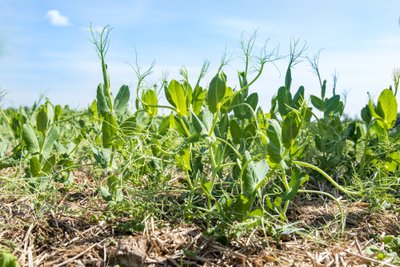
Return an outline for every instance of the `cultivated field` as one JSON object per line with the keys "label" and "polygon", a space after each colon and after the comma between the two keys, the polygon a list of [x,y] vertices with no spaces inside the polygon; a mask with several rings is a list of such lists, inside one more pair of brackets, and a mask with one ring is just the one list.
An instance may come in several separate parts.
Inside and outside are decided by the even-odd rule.
{"label": "cultivated field", "polygon": [[[54,104],[48,99],[38,101],[30,107],[0,108],[0,267],[17,266],[320,266],[400,266],[400,127],[396,126],[398,108],[396,99],[400,78],[400,72],[394,70],[392,87],[382,90],[376,101],[370,100],[360,112],[359,119],[349,118],[344,113],[344,101],[334,88],[328,88],[318,69],[318,57],[306,58],[298,42],[293,42],[287,57],[263,51],[255,58],[253,49],[255,35],[242,42],[244,64],[238,75],[240,87],[230,87],[229,81],[237,78],[225,76],[226,58],[210,81],[203,80],[209,68],[206,62],[198,74],[191,74],[183,67],[179,77],[149,87],[145,81],[153,71],[136,66],[137,86],[133,88],[123,85],[113,95],[106,63],[110,29],[106,27],[101,33],[93,32],[93,41],[102,66],[103,80],[98,86],[96,99],[84,110],[74,110]],[[265,65],[278,60],[288,60],[285,78],[272,100],[270,110],[260,108],[258,95],[251,87],[263,72]],[[307,58],[317,77],[316,81],[321,90],[319,95],[308,95],[305,87],[293,88],[291,71],[294,64]],[[189,75],[197,75],[196,83],[189,83]]]}

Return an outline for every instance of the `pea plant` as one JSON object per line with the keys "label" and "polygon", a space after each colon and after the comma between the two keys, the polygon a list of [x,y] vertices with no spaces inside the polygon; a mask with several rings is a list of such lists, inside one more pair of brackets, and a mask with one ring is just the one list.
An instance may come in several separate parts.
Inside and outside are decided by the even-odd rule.
{"label": "pea plant", "polygon": [[[51,183],[60,183],[67,188],[74,184],[74,171],[88,167],[98,186],[98,192],[111,208],[128,213],[140,206],[142,210],[138,216],[144,217],[143,211],[160,216],[173,213],[176,217],[201,224],[211,233],[222,237],[261,225],[270,231],[289,222],[288,211],[299,194],[316,194],[333,201],[339,206],[342,231],[345,225],[345,216],[337,196],[342,195],[352,199],[369,199],[373,195],[386,200],[398,198],[400,131],[395,127],[398,109],[396,98],[399,77],[394,74],[394,87],[382,91],[375,104],[372,98],[361,112],[361,119],[350,119],[344,115],[345,98],[336,93],[336,79],[331,94],[327,89],[327,80],[322,80],[318,67],[318,55],[309,61],[318,79],[320,94],[307,96],[304,86],[294,87],[292,80],[295,66],[304,59],[305,46],[300,46],[298,41],[292,41],[288,57],[281,57],[276,49],[268,52],[264,46],[258,56],[254,56],[256,34],[242,41],[243,67],[237,74],[238,86],[231,86],[232,78],[225,75],[228,59],[224,57],[210,80],[206,81],[210,63],[205,61],[193,83],[187,70],[182,66],[179,78],[162,80],[159,84],[149,85],[144,81],[151,75],[153,66],[143,71],[137,63],[134,69],[138,80],[133,93],[127,85],[122,85],[114,97],[106,62],[111,28],[107,27],[99,32],[92,31],[92,40],[101,64],[102,82],[97,86],[96,97],[86,110],[78,111],[52,104],[49,100],[36,103],[30,108],[1,109],[0,169],[20,165],[31,190],[46,190]],[[270,110],[263,110],[263,104],[255,88],[261,86],[259,80],[268,65],[284,58],[288,60],[283,83],[270,100]],[[322,182],[328,190],[316,190]]]}

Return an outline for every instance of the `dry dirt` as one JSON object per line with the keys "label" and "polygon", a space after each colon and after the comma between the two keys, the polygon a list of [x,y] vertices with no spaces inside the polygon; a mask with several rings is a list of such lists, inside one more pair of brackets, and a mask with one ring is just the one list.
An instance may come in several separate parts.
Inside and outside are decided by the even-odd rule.
{"label": "dry dirt", "polygon": [[[234,240],[228,245],[223,245],[212,239],[205,236],[199,227],[185,224],[157,226],[158,224],[150,219],[145,222],[144,230],[128,234],[116,231],[115,224],[124,222],[124,218],[118,218],[107,222],[97,219],[107,208],[104,202],[96,198],[96,192],[89,188],[78,192],[68,191],[58,204],[38,211],[29,196],[14,196],[0,195],[0,246],[12,251],[22,266],[112,266],[118,264],[122,266],[395,266],[390,264],[377,261],[375,257],[365,254],[365,248],[373,244],[380,245],[375,237],[385,235],[400,235],[399,227],[400,215],[383,212],[371,212],[367,203],[352,203],[342,202],[347,218],[344,236],[339,237],[338,211],[335,205],[322,199],[298,200],[292,207],[289,214],[290,220],[298,223],[296,227],[321,230],[307,231],[311,235],[291,234],[283,235],[280,241],[256,233]],[[85,180],[84,174],[77,174],[77,178]]]}

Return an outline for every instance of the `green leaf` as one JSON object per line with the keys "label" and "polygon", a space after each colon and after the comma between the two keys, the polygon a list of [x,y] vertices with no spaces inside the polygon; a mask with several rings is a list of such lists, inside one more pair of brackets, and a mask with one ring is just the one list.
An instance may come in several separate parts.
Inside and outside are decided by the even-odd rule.
{"label": "green leaf", "polygon": [[107,99],[104,93],[104,88],[103,84],[99,84],[97,88],[97,98],[96,96],[97,102],[97,109],[99,113],[103,116],[104,116],[104,114],[112,112],[108,104]]}
{"label": "green leaf", "polygon": [[254,139],[257,135],[257,129],[255,123],[251,123],[249,124],[245,127],[245,128],[243,132],[244,133],[244,137],[245,139],[250,141],[250,139]]}
{"label": "green leaf", "polygon": [[33,156],[35,157],[31,157],[29,167],[30,172],[33,178],[34,177],[38,177],[40,175],[41,171],[41,164],[38,158],[39,157]]}
{"label": "green leaf", "polygon": [[147,105],[144,105],[144,109],[149,116],[156,116],[158,113],[158,109],[156,106],[158,105],[158,101],[157,96],[155,91],[151,89],[149,89],[145,91],[142,97],[143,102]]}
{"label": "green leaf", "polygon": [[247,163],[247,164],[243,172],[242,181],[243,195],[248,199],[252,199],[256,191],[257,185],[262,182],[266,174],[268,173],[269,167],[266,160],[262,160],[255,162],[251,157],[250,153],[246,150],[244,159],[245,161],[243,165]]}
{"label": "green leaf", "polygon": [[213,116],[211,112],[210,112],[208,108],[204,108],[202,114],[202,120],[208,132],[211,128],[213,123]]}
{"label": "green leaf", "polygon": [[117,123],[114,117],[111,113],[106,113],[102,116],[104,116],[104,119],[102,125],[102,138],[103,146],[106,148],[112,147],[111,146],[114,135],[117,131],[118,127]]}
{"label": "green leaf", "polygon": [[196,131],[200,136],[207,135],[208,135],[208,130],[201,120],[197,117],[195,113],[192,112],[192,120],[194,127]]}
{"label": "green leaf", "polygon": [[[51,174],[55,165],[56,156],[54,153],[52,156],[45,160],[44,160],[42,169],[41,171],[46,174]],[[72,163],[71,166],[73,165]]]}
{"label": "green leaf", "polygon": [[378,120],[382,120],[383,119],[376,111],[376,109],[371,99],[369,99],[368,104],[369,111],[372,116],[373,117]]}
{"label": "green leaf", "polygon": [[339,95],[335,95],[325,101],[325,114],[327,115],[331,113],[337,114],[341,115],[341,114],[343,110],[343,104],[341,104],[340,97]]}
{"label": "green leaf", "polygon": [[45,137],[41,151],[41,154],[46,160],[49,156],[53,149],[53,146],[58,136],[58,130],[56,127],[52,127],[50,131],[48,131]]}
{"label": "green leaf", "polygon": [[283,86],[278,89],[277,99],[279,113],[283,116],[285,116],[289,111],[288,105],[289,107],[292,101],[292,97],[290,91],[285,87]]}
{"label": "green leaf", "polygon": [[249,214],[249,216],[256,217],[261,217],[259,218],[263,217],[264,214],[262,209],[259,208],[254,210]]}
{"label": "green leaf", "polygon": [[296,139],[300,129],[301,125],[301,118],[299,114],[296,110],[291,110],[287,115],[284,120],[282,124],[282,141],[285,147],[285,148],[289,149],[292,145]]}
{"label": "green leaf", "polygon": [[228,99],[221,107],[221,113],[227,114],[228,113],[231,111],[231,106],[233,91],[231,87],[227,86],[226,89],[224,98],[227,99]]}
{"label": "green leaf", "polygon": [[90,105],[88,109],[89,113],[91,117],[90,119],[95,121],[99,120],[99,116],[98,109],[97,100],[95,99]]}
{"label": "green leaf", "polygon": [[[244,88],[248,83],[247,79],[246,74],[245,72],[238,72],[238,76],[240,85],[240,88]],[[245,97],[247,96],[248,92],[248,87],[243,93]]]}
{"label": "green leaf", "polygon": [[376,112],[383,120],[386,127],[386,129],[388,129],[392,128],[395,124],[397,117],[397,103],[396,98],[393,93],[390,89],[386,89],[384,90],[383,90],[378,99],[378,103],[377,107]]}
{"label": "green leaf", "polygon": [[186,81],[184,81],[183,83],[183,87],[186,97],[186,102],[188,111],[190,107],[191,102],[192,104],[193,96],[193,90],[190,84]]}
{"label": "green leaf", "polygon": [[395,172],[400,164],[400,155],[398,152],[394,152],[386,156],[385,162],[385,166],[387,170],[391,172]]}
{"label": "green leaf", "polygon": [[42,132],[44,134],[47,129],[49,121],[48,118],[47,113],[47,109],[44,104],[40,109],[37,116],[36,120],[37,126],[38,131]]}
{"label": "green leaf", "polygon": [[0,250],[0,267],[20,267],[20,266],[13,254],[10,253],[6,251]]}
{"label": "green leaf", "polygon": [[181,150],[177,156],[176,154],[176,159],[183,171],[191,171],[191,166],[190,162],[191,156],[191,151],[187,148],[182,150]]}
{"label": "green leaf", "polygon": [[181,116],[188,115],[188,111],[186,101],[186,97],[185,92],[181,84],[175,80],[172,80],[169,84],[166,92],[166,96],[169,103],[175,107],[178,115]]}
{"label": "green leaf", "polygon": [[199,115],[205,99],[205,93],[203,89],[199,86],[197,86],[193,92],[192,97],[192,108],[193,112],[197,115]]}
{"label": "green leaf", "polygon": [[301,106],[304,100],[304,92],[305,90],[303,86],[300,86],[293,98],[291,106],[296,109],[299,109]]}
{"label": "green leaf", "polygon": [[232,106],[236,106],[233,108],[235,117],[236,117],[241,120],[246,118],[247,112],[246,114],[247,108],[242,104],[245,103],[244,97],[242,93],[238,93],[232,100]]}
{"label": "green leaf", "polygon": [[105,201],[110,202],[112,201],[112,197],[108,189],[109,188],[107,188],[103,186],[101,186],[99,190],[101,195]]}
{"label": "green leaf", "polygon": [[61,115],[63,111],[62,107],[60,105],[56,105],[55,108],[54,120],[57,121],[61,118]]}
{"label": "green leaf", "polygon": [[110,194],[113,201],[115,202],[119,202],[123,200],[123,195],[121,187],[121,182],[119,178],[117,176],[113,175],[107,179],[107,182],[109,190],[108,190]]}
{"label": "green leaf", "polygon": [[209,108],[211,112],[211,113],[215,113],[219,107],[219,104],[224,97],[225,96],[226,88],[226,77],[224,73],[218,73],[218,74],[214,76],[210,83],[209,87],[207,100]]}
{"label": "green leaf", "polygon": [[126,109],[127,108],[130,97],[130,93],[129,88],[127,85],[122,85],[114,101],[114,109],[118,114],[122,114]]}
{"label": "green leaf", "polygon": [[291,83],[292,81],[291,70],[290,66],[289,66],[286,73],[285,78],[285,88],[286,88],[289,93],[290,91]]}
{"label": "green leaf", "polygon": [[320,98],[316,96],[312,95],[310,97],[312,105],[320,111],[322,111],[322,113],[325,109],[325,101],[324,101]]}
{"label": "green leaf", "polygon": [[299,167],[296,166],[292,168],[292,173],[291,178],[289,184],[289,186],[291,189],[283,198],[284,201],[288,201],[292,200],[296,196],[301,185],[302,185],[307,181],[309,177],[307,174],[303,173]]}
{"label": "green leaf", "polygon": [[361,117],[364,122],[368,124],[369,124],[372,118],[371,111],[370,113],[369,107],[370,106],[366,105],[362,108],[361,113]]}
{"label": "green leaf", "polygon": [[93,147],[92,146],[92,151],[97,164],[99,164],[102,168],[106,168],[111,157],[111,150],[109,149],[97,149]]}
{"label": "green leaf", "polygon": [[235,213],[238,213],[235,215],[239,218],[237,219],[243,219],[244,215],[248,215],[247,214],[251,207],[252,203],[245,195],[241,194],[240,195],[236,197],[234,204],[233,203]]}
{"label": "green leaf", "polygon": [[246,100],[246,103],[250,105],[254,111],[256,110],[258,103],[258,95],[257,93],[253,93],[249,95]]}
{"label": "green leaf", "polygon": [[327,81],[325,80],[324,80],[322,85],[321,88],[321,99],[324,99],[325,98],[326,90]]}
{"label": "green leaf", "polygon": [[209,198],[214,199],[213,195],[211,194],[213,186],[213,183],[210,181],[208,181],[204,179],[204,180],[201,181],[201,187],[203,191]]}
{"label": "green leaf", "polygon": [[215,151],[214,158],[215,158],[215,162],[217,166],[221,166],[223,163],[225,157],[226,146],[220,143],[219,143]]}
{"label": "green leaf", "polygon": [[174,117],[172,113],[170,116],[170,127],[171,129],[175,129],[181,136],[187,137],[187,134],[184,128],[184,127],[188,128],[190,123],[187,119],[187,117],[183,117],[183,119],[179,119],[181,118],[176,115]]}
{"label": "green leaf", "polygon": [[240,127],[236,121],[237,120],[231,120],[230,123],[230,131],[232,138],[233,143],[238,144],[240,143],[240,140],[242,136],[242,131]]}
{"label": "green leaf", "polygon": [[29,153],[34,154],[39,153],[40,149],[38,140],[33,129],[29,124],[25,124],[23,127],[23,138],[28,149]]}
{"label": "green leaf", "polygon": [[282,135],[281,137],[282,129],[277,120],[271,119],[273,120],[269,120],[269,125],[267,129],[267,136],[269,141],[267,147],[268,154],[270,158],[271,161],[275,163],[280,164],[282,160]]}
{"label": "green leaf", "polygon": [[226,139],[228,133],[229,125],[229,115],[225,113],[219,121],[215,129],[215,135],[221,138]]}

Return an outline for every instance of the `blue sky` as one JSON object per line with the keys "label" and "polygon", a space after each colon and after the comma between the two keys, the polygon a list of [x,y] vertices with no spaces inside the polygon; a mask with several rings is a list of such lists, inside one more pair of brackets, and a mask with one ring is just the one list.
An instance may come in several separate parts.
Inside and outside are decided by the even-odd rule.
{"label": "blue sky", "polygon": [[[135,50],[137,51],[139,64],[146,68],[155,60],[156,64],[153,75],[147,79],[149,86],[160,81],[165,74],[170,79],[179,79],[178,71],[182,64],[186,66],[191,76],[195,79],[205,59],[212,61],[208,78],[213,75],[225,50],[232,56],[232,62],[224,69],[228,76],[228,83],[237,85],[236,71],[243,69],[240,54],[240,38],[242,33],[247,37],[257,29],[257,41],[254,49],[256,56],[269,37],[267,48],[271,50],[279,46],[280,55],[288,55],[291,38],[298,38],[301,43],[306,42],[308,48],[304,55],[311,56],[322,49],[320,60],[321,75],[328,80],[328,86],[332,86],[332,76],[335,72],[338,76],[337,92],[347,95],[347,112],[354,115],[368,100],[367,91],[376,98],[381,90],[392,84],[392,70],[400,67],[400,0],[372,1],[301,1],[209,0],[197,1],[171,0],[167,1],[121,0],[117,1],[17,0],[2,0],[0,4],[0,89],[7,91],[5,106],[31,105],[42,93],[53,102],[83,109],[94,99],[97,85],[102,80],[99,60],[90,39],[89,25],[96,27],[112,25],[111,43],[107,58],[112,86],[115,91],[123,84],[129,84],[134,91],[136,78],[130,64],[135,64]],[[283,82],[287,59],[283,59],[274,66],[269,65],[258,83],[251,90],[259,92],[262,106],[269,107],[271,98]],[[304,85],[308,94],[319,94],[318,82],[305,59],[293,69],[293,86]]]}

